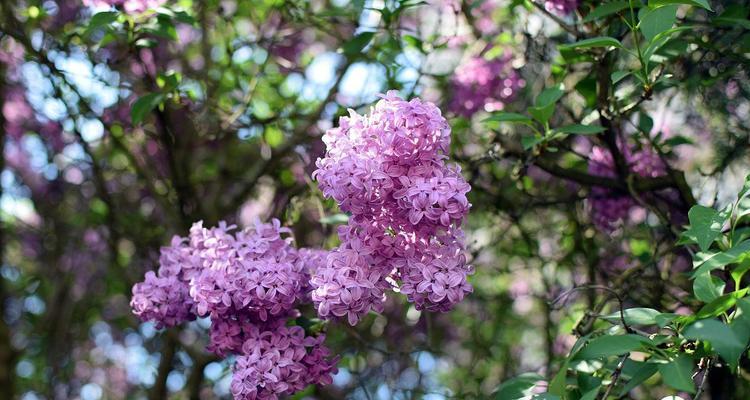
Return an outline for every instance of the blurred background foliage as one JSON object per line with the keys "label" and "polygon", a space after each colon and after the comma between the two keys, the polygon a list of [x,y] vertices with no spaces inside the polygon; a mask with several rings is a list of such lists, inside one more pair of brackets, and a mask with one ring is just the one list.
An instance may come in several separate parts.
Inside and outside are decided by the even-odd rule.
{"label": "blurred background foliage", "polygon": [[[421,314],[401,297],[392,296],[383,315],[372,315],[354,329],[340,322],[328,327],[328,345],[343,357],[333,385],[302,392],[297,398],[409,399],[489,398],[500,383],[525,371],[551,377],[577,337],[593,330],[592,315],[611,312],[618,306],[605,291],[569,289],[592,283],[614,288],[627,305],[689,314],[689,256],[674,243],[689,206],[695,203],[720,206],[732,200],[748,170],[750,21],[746,1],[689,2],[677,7],[673,24],[690,26],[660,49],[650,72],[623,51],[574,52],[558,46],[597,36],[615,37],[633,49],[625,6],[600,17],[590,17],[600,2],[582,0],[572,12],[561,12],[537,0],[326,1],[220,0],[153,2],[152,10],[132,12],[125,1],[112,8],[104,1],[26,0],[0,3],[0,79],[2,142],[2,267],[0,271],[0,397],[30,399],[227,398],[231,364],[204,351],[206,320],[163,332],[134,318],[129,307],[131,285],[157,266],[159,248],[200,220],[210,227],[223,219],[242,226],[275,216],[292,227],[299,245],[331,247],[336,244],[335,226],[346,221],[310,178],[315,159],[325,152],[320,136],[351,108],[363,112],[388,89],[436,102],[453,128],[452,157],[462,164],[473,205],[467,226],[475,291],[450,314]],[[593,146],[617,143],[657,148],[671,171],[666,185],[681,195],[646,199],[610,230],[594,224],[590,159]],[[541,138],[525,125],[508,124],[499,110],[524,114],[544,88],[561,87],[546,127],[595,122],[609,110],[619,139],[602,134]],[[745,370],[740,377],[717,374],[704,396],[714,399],[746,398]],[[624,398],[650,399],[675,393],[656,377]],[[483,93],[499,86],[502,93],[491,101]],[[736,390],[721,397],[728,381]]]}

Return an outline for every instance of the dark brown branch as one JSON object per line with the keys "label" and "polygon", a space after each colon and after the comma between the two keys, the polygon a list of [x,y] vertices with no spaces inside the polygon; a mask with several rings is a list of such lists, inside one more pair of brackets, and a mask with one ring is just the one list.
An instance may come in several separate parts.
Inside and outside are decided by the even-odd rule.
{"label": "dark brown branch", "polygon": [[170,335],[165,335],[164,340],[160,354],[160,360],[157,372],[157,376],[154,385],[149,394],[149,400],[162,400],[167,398],[167,391],[166,382],[170,371],[171,371],[177,347],[177,341]]}
{"label": "dark brown branch", "polygon": [[603,395],[602,394],[601,400],[605,400],[607,399],[619,380],[626,360],[628,359],[630,353],[627,353],[621,357],[616,368],[613,372],[611,376],[611,381]]}
{"label": "dark brown branch", "polygon": [[[589,174],[580,170],[565,168],[561,167],[553,160],[541,157],[531,160],[533,164],[554,176],[572,181],[585,186],[597,186],[627,192],[628,190],[627,184],[618,179],[594,175]],[[668,188],[676,187],[676,183],[669,176],[664,177],[646,178],[633,177],[633,186],[637,191],[642,192],[658,190]],[[505,155],[508,155],[520,158],[524,157],[523,153],[511,151],[506,151]]]}
{"label": "dark brown branch", "polygon": [[710,372],[711,366],[713,360],[710,358],[704,359],[705,363],[702,366],[703,374],[700,381],[695,394],[692,400],[699,400],[705,388],[706,383]]}
{"label": "dark brown branch", "polygon": [[[3,388],[0,392],[0,398],[6,399],[10,399],[14,398],[14,371],[15,359],[17,355],[11,343],[11,330],[4,317],[5,306],[8,296],[4,278],[0,277],[0,387]],[[0,171],[4,170],[5,158],[4,160],[5,128],[5,123],[4,114],[0,111]],[[5,226],[0,222],[0,265],[4,265],[4,260],[6,245]],[[0,62],[0,93],[4,93],[5,85],[5,70],[4,65]],[[0,109],[2,109],[3,97],[0,95]],[[0,186],[0,196],[2,196],[2,186]]]}
{"label": "dark brown branch", "polygon": [[191,372],[188,378],[187,382],[187,386],[188,396],[190,400],[200,400],[201,396],[200,393],[204,376],[204,372],[205,368],[212,360],[208,358],[201,358],[195,359],[193,359],[194,364]]}
{"label": "dark brown branch", "polygon": [[633,329],[627,323],[624,316],[624,302],[620,293],[614,289],[606,286],[598,285],[584,285],[580,286],[574,287],[566,291],[561,294],[550,303],[554,306],[561,301],[564,303],[558,307],[562,307],[565,305],[565,301],[573,292],[584,290],[601,290],[607,292],[613,296],[618,300],[620,319],[623,326],[628,333],[634,333]]}
{"label": "dark brown branch", "polygon": [[320,104],[316,110],[307,120],[308,122],[294,131],[293,136],[284,145],[277,149],[270,159],[266,161],[258,161],[252,168],[249,180],[244,183],[241,191],[234,196],[226,205],[232,209],[236,208],[255,188],[255,185],[260,178],[277,167],[280,162],[308,137],[309,139],[309,132],[321,118],[327,104],[333,100],[337,92],[337,89],[353,60],[349,59],[343,65],[338,68],[338,75],[336,80],[329,90],[327,96]]}

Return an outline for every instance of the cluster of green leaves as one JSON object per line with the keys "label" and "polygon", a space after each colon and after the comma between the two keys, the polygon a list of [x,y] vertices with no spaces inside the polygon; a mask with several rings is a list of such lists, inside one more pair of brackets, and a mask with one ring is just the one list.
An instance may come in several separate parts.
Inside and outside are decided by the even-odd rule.
{"label": "cluster of green leaves", "polygon": [[[104,11],[94,14],[90,19],[87,26],[82,27],[81,37],[91,41],[96,48],[116,43],[126,44],[127,48],[135,50],[156,47],[160,39],[173,42],[178,40],[176,25],[180,23],[195,26],[196,22],[194,18],[184,10],[161,7],[143,14],[133,15],[118,11]],[[131,113],[131,120],[133,124],[140,124],[148,114],[158,107],[163,107],[163,103],[170,98],[176,101],[181,97],[179,91],[182,78],[181,74],[172,70],[160,72],[157,78],[155,91],[139,97],[132,106]]]}
{"label": "cluster of green leaves", "polygon": [[[750,301],[745,274],[750,268],[750,228],[747,224],[750,213],[750,176],[748,176],[735,202],[720,210],[698,205],[692,207],[689,213],[689,227],[684,231],[679,243],[700,249],[693,255],[693,291],[686,303],[695,304],[695,312],[686,315],[646,308],[633,308],[621,309],[600,318],[604,327],[578,339],[556,375],[549,383],[547,393],[534,395],[534,399],[551,399],[583,400],[604,399],[604,392],[618,399],[648,380],[652,383],[659,380],[673,390],[694,394],[703,388],[702,377],[713,366],[726,365],[734,373],[738,373],[739,361],[746,355],[750,340]],[[497,399],[520,399],[530,397],[533,389],[543,377],[536,375],[524,375],[504,383],[498,388]],[[728,283],[723,277],[732,277]]]}
{"label": "cluster of green leaves", "polygon": [[[549,122],[555,111],[556,105],[565,94],[565,87],[561,84],[542,91],[536,98],[533,105],[527,109],[529,116],[523,114],[508,112],[496,112],[484,121],[489,127],[494,127],[495,123],[504,122],[525,124],[533,131],[533,135],[521,136],[521,143],[525,151],[535,146],[562,139],[572,134],[583,135],[591,135],[600,133],[604,131],[603,127],[595,125],[572,124],[552,129]],[[547,151],[554,150],[554,147],[547,147]]]}
{"label": "cluster of green leaves", "polygon": [[[551,378],[529,373],[505,382],[496,389],[496,399],[547,399],[586,400],[620,398],[646,383],[663,387],[662,393],[687,392],[699,396],[710,368],[727,367],[735,374],[750,342],[750,301],[743,278],[750,266],[750,243],[745,225],[750,206],[750,183],[746,183],[736,202],[720,210],[698,205],[690,208],[688,228],[677,243],[693,249],[692,293],[679,301],[693,311],[676,313],[650,308],[623,308],[622,302],[610,315],[597,316],[596,329],[580,337],[563,361],[558,373]],[[669,63],[684,54],[695,38],[682,36],[696,27],[681,23],[677,13],[686,5],[712,12],[707,1],[629,1],[609,1],[596,7],[579,21],[594,32],[594,37],[579,36],[579,41],[559,46],[561,68],[552,69],[558,83],[569,79],[568,67],[582,63],[609,63],[613,70],[603,79],[594,69],[569,90],[561,84],[543,90],[525,113],[496,112],[484,121],[489,128],[496,129],[501,122],[527,126],[531,134],[520,135],[521,146],[528,151],[558,151],[553,142],[565,139],[569,135],[596,135],[606,131],[606,127],[590,124],[604,114],[605,119],[616,117],[626,118],[654,93],[678,85],[669,75]],[[585,99],[584,123],[555,127],[555,105],[574,91]],[[652,118],[640,111],[637,130],[647,135],[653,127]],[[712,25],[726,24],[721,18],[733,18],[743,13],[731,8],[709,20]],[[670,148],[687,142],[681,136],[663,140],[658,134],[654,141]],[[621,90],[626,83],[634,89]],[[615,105],[601,104],[602,99]]]}
{"label": "cluster of green leaves", "polygon": [[[707,1],[675,0],[652,1],[624,0],[607,2],[596,7],[579,22],[587,24],[596,32],[608,32],[611,36],[605,35],[585,38],[572,43],[558,45],[561,65],[553,65],[553,74],[558,81],[570,78],[567,67],[582,63],[599,64],[616,50],[621,52],[616,67],[605,82],[593,72],[576,83],[572,89],[585,100],[588,109],[583,119],[585,123],[551,127],[557,103],[569,94],[561,84],[543,90],[524,114],[501,111],[494,113],[484,121],[489,128],[496,129],[500,123],[524,124],[530,128],[531,134],[521,135],[521,143],[525,151],[540,147],[547,151],[557,151],[552,142],[562,140],[571,135],[596,135],[604,132],[606,128],[592,123],[598,116],[596,109],[603,106],[597,103],[597,94],[603,90],[599,85],[610,85],[619,107],[605,112],[615,115],[626,115],[645,99],[649,99],[656,89],[662,90],[676,85],[665,68],[669,62],[686,53],[689,42],[680,38],[681,33],[694,29],[692,25],[678,24],[677,13],[681,4],[712,11]],[[630,84],[642,90],[622,90],[623,95],[614,93],[626,84]],[[632,38],[628,43],[622,43],[625,36]],[[720,22],[726,12],[717,18]],[[647,115],[641,120],[650,120]]]}

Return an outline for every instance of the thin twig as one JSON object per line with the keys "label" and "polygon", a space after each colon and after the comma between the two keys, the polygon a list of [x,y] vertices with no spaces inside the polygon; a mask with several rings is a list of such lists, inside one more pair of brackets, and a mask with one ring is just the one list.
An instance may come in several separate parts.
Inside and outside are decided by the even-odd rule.
{"label": "thin twig", "polygon": [[566,302],[565,300],[574,292],[583,290],[592,289],[605,291],[615,296],[618,301],[620,317],[623,326],[628,333],[634,333],[633,329],[628,325],[624,317],[623,299],[617,291],[609,287],[601,285],[585,285],[574,287],[562,293],[549,304],[554,306],[561,301],[563,301],[562,305],[555,308],[560,308],[564,306]]}
{"label": "thin twig", "polygon": [[698,386],[695,394],[692,400],[699,400],[704,390],[710,370],[713,359],[707,358],[703,366],[702,370],[704,371]]}
{"label": "thin twig", "polygon": [[613,371],[611,381],[606,390],[600,400],[606,400],[616,385],[619,380],[621,376],[625,361],[629,358],[630,353],[626,353],[621,357],[615,370]]}
{"label": "thin twig", "polygon": [[541,4],[534,0],[530,0],[530,2],[533,5],[548,17],[554,21],[562,28],[569,33],[576,37],[582,36],[575,26],[567,24],[566,22],[556,15],[547,10],[544,5]]}

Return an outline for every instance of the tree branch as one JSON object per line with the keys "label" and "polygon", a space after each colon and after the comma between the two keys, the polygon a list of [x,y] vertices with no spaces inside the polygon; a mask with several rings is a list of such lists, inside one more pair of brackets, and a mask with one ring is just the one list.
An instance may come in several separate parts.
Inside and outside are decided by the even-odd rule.
{"label": "tree branch", "polygon": [[169,373],[172,368],[172,364],[176,353],[177,345],[177,341],[170,335],[164,335],[165,340],[164,340],[160,354],[160,360],[157,372],[157,376],[154,385],[149,394],[149,400],[161,400],[167,398],[167,392],[166,383]]}

